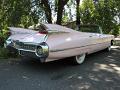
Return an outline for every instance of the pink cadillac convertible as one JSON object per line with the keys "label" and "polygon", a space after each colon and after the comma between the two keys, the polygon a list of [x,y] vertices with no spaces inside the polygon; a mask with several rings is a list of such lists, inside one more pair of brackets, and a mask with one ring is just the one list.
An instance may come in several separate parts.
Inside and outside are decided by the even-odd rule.
{"label": "pink cadillac convertible", "polygon": [[102,33],[102,29],[99,26],[95,25],[82,25],[80,26],[80,30],[75,30],[62,26],[54,24],[41,24],[36,27],[30,29],[26,29],[20,28],[9,27],[10,33],[11,31],[11,36],[6,40],[5,47],[14,49],[18,51],[21,56],[26,57],[30,57],[39,59],[42,62],[47,62],[56,60],[68,57],[74,57],[74,63],[79,64],[83,63],[84,59],[85,61],[85,56],[92,53],[105,49],[109,51],[110,51],[112,43],[114,39],[114,36],[112,35],[107,35]]}

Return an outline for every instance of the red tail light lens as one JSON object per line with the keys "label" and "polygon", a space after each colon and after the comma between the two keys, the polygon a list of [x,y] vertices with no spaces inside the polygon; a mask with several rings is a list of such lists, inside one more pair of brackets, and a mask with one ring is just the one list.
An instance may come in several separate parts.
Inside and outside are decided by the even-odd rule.
{"label": "red tail light lens", "polygon": [[10,31],[6,33],[9,37],[12,33]]}
{"label": "red tail light lens", "polygon": [[40,34],[48,34],[48,32],[46,31],[39,31]]}

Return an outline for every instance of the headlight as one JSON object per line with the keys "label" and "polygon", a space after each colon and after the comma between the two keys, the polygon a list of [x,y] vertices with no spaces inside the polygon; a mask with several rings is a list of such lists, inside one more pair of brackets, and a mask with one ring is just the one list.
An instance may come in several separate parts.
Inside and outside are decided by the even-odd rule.
{"label": "headlight", "polygon": [[43,54],[43,50],[41,46],[38,46],[36,50],[36,54],[39,56],[41,56]]}

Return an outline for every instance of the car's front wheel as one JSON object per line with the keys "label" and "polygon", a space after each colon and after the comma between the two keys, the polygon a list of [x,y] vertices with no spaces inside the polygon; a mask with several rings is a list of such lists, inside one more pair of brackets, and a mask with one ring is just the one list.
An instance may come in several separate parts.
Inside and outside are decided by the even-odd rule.
{"label": "car's front wheel", "polygon": [[104,50],[108,52],[111,51],[111,45],[109,46]]}
{"label": "car's front wheel", "polygon": [[112,39],[111,43],[105,50],[109,52],[110,50],[111,52],[111,47],[114,43],[114,41]]}
{"label": "car's front wheel", "polygon": [[80,54],[82,55],[78,55],[74,57],[74,63],[80,65],[78,64],[82,64],[85,60],[86,54]]}
{"label": "car's front wheel", "polygon": [[108,51],[111,51],[111,46],[109,46],[108,49]]}

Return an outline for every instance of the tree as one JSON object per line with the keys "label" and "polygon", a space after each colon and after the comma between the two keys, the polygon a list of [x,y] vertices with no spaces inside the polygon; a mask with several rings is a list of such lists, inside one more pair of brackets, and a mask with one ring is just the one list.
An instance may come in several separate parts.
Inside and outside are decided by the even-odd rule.
{"label": "tree", "polygon": [[119,31],[118,26],[118,19],[116,19],[114,18],[119,16],[118,12],[119,13],[117,4],[120,3],[120,1],[118,2],[117,0],[117,2],[114,0],[84,0],[84,1],[81,7],[80,6],[81,12],[81,19],[83,24],[97,24],[101,26],[102,26],[104,33],[113,33],[114,35],[118,34],[118,29]]}
{"label": "tree", "polygon": [[52,23],[52,15],[50,5],[48,0],[41,0],[40,6],[44,9],[45,13],[48,23]]}
{"label": "tree", "polygon": [[80,27],[80,9],[79,11],[80,0],[76,0],[76,4],[77,2],[76,7],[76,24],[79,30]]}
{"label": "tree", "polygon": [[[2,23],[0,25],[1,25],[1,29],[2,28],[7,25],[8,26],[18,26],[27,28],[28,27],[31,25],[39,23],[38,22],[40,18],[41,20],[41,16],[45,16],[43,15],[43,11],[35,5],[35,7],[33,7],[34,4],[35,3],[30,0],[19,0],[21,1],[17,0],[4,0],[4,2],[3,0],[1,4],[0,4],[2,8],[1,10],[0,8],[1,13],[0,11],[0,20]],[[36,7],[38,8],[35,8]]]}
{"label": "tree", "polygon": [[[57,19],[56,24],[61,24],[62,20],[63,11],[64,7],[67,3],[69,0],[56,0],[54,1],[55,5],[54,3],[55,10],[57,13]],[[52,3],[50,1],[46,0],[40,0],[39,3],[39,7],[41,7],[45,12],[46,18],[48,23],[52,23],[52,14],[51,5]]]}
{"label": "tree", "polygon": [[[69,0],[58,0],[58,2],[56,6],[57,10],[57,19],[56,24],[60,24],[61,25],[62,18],[64,6],[66,5]],[[58,6],[57,7],[57,5],[58,5]]]}
{"label": "tree", "polygon": [[[79,28],[80,23],[85,24],[97,24],[101,26],[102,26],[105,33],[118,33],[118,30],[120,26],[120,4],[119,6],[120,0],[83,0],[83,2],[81,6],[80,5],[80,0],[0,0],[0,29],[6,28],[8,26],[18,26],[27,28],[28,27],[31,25],[36,24],[39,22],[44,22],[60,24],[60,25],[65,22],[70,21],[72,21],[75,17],[76,15],[76,23],[78,26]],[[75,9],[76,6],[76,13],[73,14],[71,7],[72,7]],[[55,17],[54,23],[53,20],[54,18],[52,17]],[[66,8],[67,6],[67,10]]]}

